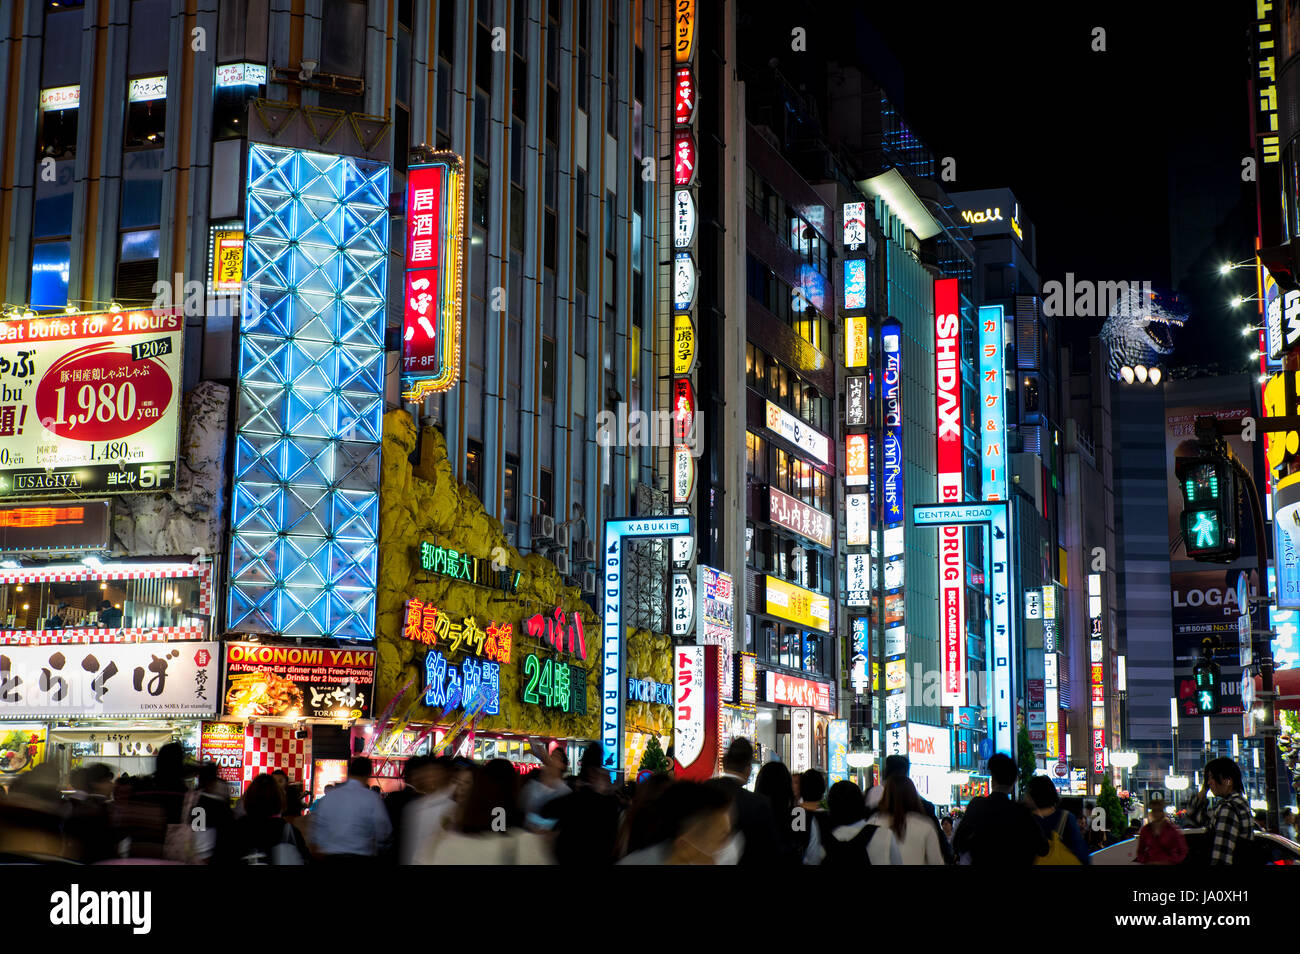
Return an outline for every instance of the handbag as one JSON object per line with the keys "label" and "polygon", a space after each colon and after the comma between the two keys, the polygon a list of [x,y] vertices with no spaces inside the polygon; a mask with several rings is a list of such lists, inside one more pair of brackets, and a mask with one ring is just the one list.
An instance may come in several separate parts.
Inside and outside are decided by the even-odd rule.
{"label": "handbag", "polygon": [[285,822],[282,840],[273,847],[271,853],[271,865],[301,865],[305,864],[295,842],[292,824]]}

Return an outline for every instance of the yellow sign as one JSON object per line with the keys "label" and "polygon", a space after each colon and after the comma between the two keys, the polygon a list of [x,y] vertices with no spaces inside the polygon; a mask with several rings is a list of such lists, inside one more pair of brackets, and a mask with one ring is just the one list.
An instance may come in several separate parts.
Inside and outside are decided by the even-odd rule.
{"label": "yellow sign", "polygon": [[695,7],[695,0],[674,0],[674,40],[675,62],[680,63],[691,63],[694,57]]}
{"label": "yellow sign", "polygon": [[695,359],[695,330],[689,314],[675,314],[674,319],[673,354],[674,374],[685,375],[690,373],[693,367]]}
{"label": "yellow sign", "polygon": [[906,665],[906,659],[894,659],[886,662],[886,691],[899,690],[905,688]]}
{"label": "yellow sign", "polygon": [[866,367],[869,362],[868,331],[868,319],[864,314],[845,317],[845,367],[850,368],[857,368]]}
{"label": "yellow sign", "polygon": [[1054,721],[1046,723],[1046,742],[1047,750],[1046,754],[1049,759],[1054,759],[1059,758],[1059,723]]}
{"label": "yellow sign", "polygon": [[212,285],[216,291],[229,291],[238,290],[242,282],[244,251],[244,235],[242,230],[213,231],[213,244]]}
{"label": "yellow sign", "polygon": [[766,585],[766,613],[828,633],[830,629],[830,605],[829,598],[769,575],[765,577]]}
{"label": "yellow sign", "polygon": [[[1278,467],[1289,457],[1300,451],[1300,435],[1293,431],[1284,434],[1270,432],[1268,436],[1266,459],[1271,472]],[[1271,417],[1286,415],[1284,384],[1284,373],[1278,373],[1271,376],[1264,389],[1264,397],[1265,415]],[[1300,373],[1291,372],[1294,376],[1297,394],[1300,394]]]}

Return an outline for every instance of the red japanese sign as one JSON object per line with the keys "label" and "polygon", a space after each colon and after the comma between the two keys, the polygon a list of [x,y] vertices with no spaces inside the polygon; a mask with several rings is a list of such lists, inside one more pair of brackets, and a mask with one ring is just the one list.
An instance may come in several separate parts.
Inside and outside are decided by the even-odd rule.
{"label": "red japanese sign", "polygon": [[692,133],[686,130],[679,130],[674,133],[673,155],[674,171],[674,184],[679,187],[694,185],[696,176],[696,164],[697,156],[695,139]]}
{"label": "red japanese sign", "polygon": [[696,105],[696,88],[692,69],[688,66],[679,66],[675,72],[674,101],[674,120],[677,125],[690,125],[694,116]]}
{"label": "red japanese sign", "polygon": [[799,707],[811,707],[823,712],[832,712],[829,684],[801,678],[767,670],[766,675],[766,701],[776,704]]}
{"label": "red japanese sign", "polygon": [[692,439],[695,414],[695,398],[690,378],[674,378],[673,387],[674,391],[673,404],[673,424],[674,442],[679,443],[689,443]]}
{"label": "red japanese sign", "polygon": [[462,279],[463,175],[460,157],[447,153],[438,155],[431,163],[409,166],[407,181],[405,229],[405,270],[403,278],[403,331],[402,376],[410,399],[452,387],[459,375],[459,319]]}

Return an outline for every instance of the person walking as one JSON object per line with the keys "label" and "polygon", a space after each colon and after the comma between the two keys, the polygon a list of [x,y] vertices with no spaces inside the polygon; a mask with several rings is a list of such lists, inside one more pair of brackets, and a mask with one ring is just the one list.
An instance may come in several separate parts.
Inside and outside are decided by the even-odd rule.
{"label": "person walking", "polygon": [[1139,830],[1136,863],[1147,865],[1177,865],[1184,861],[1188,852],[1186,841],[1180,829],[1166,814],[1166,803],[1161,798],[1152,798],[1148,805],[1148,822]]}
{"label": "person walking", "polygon": [[[1253,824],[1249,804],[1242,793],[1241,769],[1230,757],[1218,757],[1205,764],[1203,787],[1188,806],[1187,823],[1189,827],[1206,827],[1211,836],[1209,861],[1211,865],[1240,863],[1253,838]],[[1210,806],[1207,793],[1213,794],[1218,800]]]}
{"label": "person walking", "polygon": [[725,789],[719,786],[687,781],[670,782],[654,800],[649,809],[656,819],[650,828],[663,836],[646,847],[632,852],[620,861],[619,865],[713,865],[725,862],[725,852],[731,837],[731,807]]}
{"label": "person walking", "polygon": [[776,852],[771,804],[767,799],[746,789],[752,772],[753,746],[747,738],[737,737],[731,742],[722,761],[723,774],[706,782],[725,791],[732,803],[732,831],[743,838],[738,863],[742,865],[760,865],[773,863]]}
{"label": "person walking", "polygon": [[969,852],[972,865],[995,867],[1028,865],[1048,852],[1048,844],[1036,819],[1026,806],[1011,799],[1018,773],[1015,761],[1008,755],[997,753],[988,759],[991,794],[971,800],[955,833],[953,848],[958,854]]}
{"label": "person walking", "polygon": [[880,828],[867,824],[863,793],[856,783],[844,779],[832,785],[827,796],[827,807],[829,835],[822,844],[824,851],[821,864],[836,867],[863,867],[871,864],[868,854],[869,843]]}
{"label": "person walking", "polygon": [[312,815],[311,840],[325,862],[374,862],[392,837],[392,827],[381,798],[365,786],[374,773],[370,758],[360,756],[349,760],[347,780],[323,796]]}
{"label": "person walking", "polygon": [[869,862],[873,865],[944,865],[945,861],[939,844],[940,834],[932,815],[928,815],[914,784],[905,774],[895,773],[885,782],[878,810],[867,819],[867,825],[881,829],[872,838],[867,848]]}
{"label": "person walking", "polygon": [[205,762],[199,766],[196,787],[187,803],[186,817],[194,828],[194,860],[199,863],[211,863],[223,830],[235,820],[231,804],[229,783],[220,777],[217,763]]}
{"label": "person walking", "polygon": [[608,772],[603,766],[603,751],[600,743],[594,741],[585,750],[580,764],[579,775],[572,792],[549,801],[541,809],[540,814],[543,818],[555,820],[556,836],[554,847],[557,864],[566,866],[595,867],[614,864],[621,806],[612,789]]}
{"label": "person walking", "polygon": [[[904,755],[890,755],[885,758],[881,782],[868,789],[865,800],[868,817],[879,808],[884,795],[884,786],[889,779],[897,775],[910,779],[910,759]],[[944,838],[935,806],[926,799],[919,797],[922,808],[922,813],[932,820],[939,841],[945,864],[953,864],[955,859],[951,847]]]}
{"label": "person walking", "polygon": [[513,763],[506,759],[497,758],[474,770],[468,798],[458,811],[456,824],[438,840],[432,854],[431,863],[435,865],[541,865],[554,863],[546,837],[523,827],[524,816],[518,800],[518,774]]}
{"label": "person walking", "polygon": [[568,757],[563,746],[558,745],[544,756],[541,768],[531,773],[524,783],[521,794],[521,802],[526,824],[537,830],[549,830],[555,825],[553,820],[544,819],[540,813],[542,808],[551,801],[569,794],[571,790],[564,779],[568,769]]}
{"label": "person walking", "polygon": [[1037,860],[1038,865],[1072,864],[1091,865],[1090,855],[1074,815],[1060,806],[1060,797],[1055,785],[1049,777],[1037,774],[1029,781],[1028,794],[1043,835],[1049,842],[1049,852]]}
{"label": "person walking", "polygon": [[300,865],[309,863],[310,857],[306,843],[296,829],[283,817],[285,798],[283,790],[271,775],[261,774],[253,779],[244,794],[245,814],[222,827],[218,833],[212,864],[219,866],[246,865]]}
{"label": "person walking", "polygon": [[819,865],[825,854],[822,844],[827,831],[828,816],[822,805],[826,792],[826,779],[824,774],[816,769],[809,769],[799,775],[799,807],[803,812],[800,825],[794,830],[801,863],[807,865]]}
{"label": "person walking", "polygon": [[[457,767],[452,757],[443,755],[431,759],[427,792],[406,806],[403,816],[398,861],[403,864],[431,864],[436,843],[446,831],[446,824],[456,810],[458,803],[458,793],[463,789],[468,796],[468,784],[458,786],[455,779]],[[472,777],[472,763],[467,763],[471,767],[462,773]]]}
{"label": "person walking", "polygon": [[784,763],[777,761],[769,761],[761,767],[755,781],[755,793],[768,801],[772,820],[773,863],[784,866],[801,864],[802,859],[801,844],[795,834],[795,796],[792,777]]}

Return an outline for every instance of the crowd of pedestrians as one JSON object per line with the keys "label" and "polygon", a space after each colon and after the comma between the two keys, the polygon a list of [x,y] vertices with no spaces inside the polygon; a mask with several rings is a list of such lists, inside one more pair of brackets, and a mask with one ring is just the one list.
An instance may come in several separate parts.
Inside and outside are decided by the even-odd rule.
{"label": "crowd of pedestrians", "polygon": [[[374,766],[366,756],[351,759],[346,778],[307,807],[302,790],[282,771],[256,776],[236,801],[213,764],[187,765],[178,743],[161,749],[153,776],[115,778],[111,767],[97,763],[74,771],[72,791],[62,790],[54,767],[44,764],[21,778],[0,803],[0,861],[167,862],[220,865],[555,864],[575,866],[689,864],[764,866],[969,865],[978,866],[1087,865],[1091,862],[1090,825],[1064,808],[1052,780],[1036,775],[1016,798],[1017,766],[1008,755],[989,758],[990,794],[972,801],[961,816],[942,814],[918,793],[904,756],[886,758],[879,783],[865,791],[847,779],[830,784],[817,769],[794,774],[780,761],[768,761],[753,775],[754,747],[741,737],[728,746],[718,776],[703,782],[678,780],[665,772],[615,788],[593,744],[572,774],[564,748],[537,750],[542,764],[525,777],[505,758],[480,764],[461,758],[418,756],[406,761],[402,786],[384,795],[374,783]],[[1206,785],[1188,806],[1188,822],[1208,829],[1208,863],[1243,863],[1254,858],[1250,842],[1254,826],[1237,765],[1217,758],[1206,766]],[[1153,799],[1137,839],[1136,862],[1170,866],[1188,859],[1188,844],[1161,802]]]}

